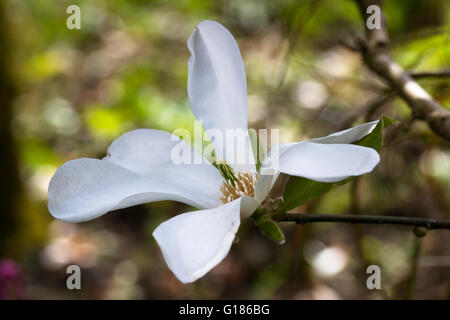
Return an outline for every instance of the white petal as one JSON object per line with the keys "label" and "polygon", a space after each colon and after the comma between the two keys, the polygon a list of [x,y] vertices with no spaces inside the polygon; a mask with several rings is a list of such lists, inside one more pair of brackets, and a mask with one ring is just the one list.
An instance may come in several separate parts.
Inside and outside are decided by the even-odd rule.
{"label": "white petal", "polygon": [[336,132],[327,136],[319,138],[315,138],[307,141],[311,142],[320,143],[337,144],[341,144],[352,143],[361,139],[370,133],[371,133],[378,123],[378,120],[347,129],[342,131]]}
{"label": "white petal", "polygon": [[261,170],[255,188],[255,198],[258,202],[262,203],[266,198],[276,181],[280,173],[279,171],[274,171],[274,173],[269,175],[270,174],[261,174]]}
{"label": "white petal", "polygon": [[[147,171],[145,175],[139,175],[108,160],[101,160],[84,158],[67,162],[57,170],[50,182],[48,193],[49,202],[48,206],[49,210],[54,217],[64,221],[73,222],[80,222],[90,220],[98,217],[109,211],[142,203],[165,200],[179,201],[200,208],[208,208],[215,207],[221,204],[219,197],[219,190],[222,180],[205,179],[206,175],[200,173],[202,166],[194,165],[182,167],[174,166],[152,171]],[[187,169],[192,167],[192,171]]]}
{"label": "white petal", "polygon": [[240,224],[240,209],[241,199],[238,199],[217,208],[199,211],[190,212],[176,216],[159,225],[153,233],[153,235],[161,249],[165,260],[169,268],[181,282],[186,283],[192,282],[203,276],[224,259],[228,253]]}
{"label": "white petal", "polygon": [[381,159],[375,149],[349,144],[327,144],[307,142],[302,143],[290,144],[280,155],[278,171],[295,176],[299,176],[318,181],[325,182],[334,182],[342,180],[352,176],[358,176],[372,171]]}
{"label": "white petal", "polygon": [[[216,155],[231,164],[238,164],[242,166],[250,162],[254,164],[252,152],[248,137],[247,126],[247,101],[246,78],[244,67],[237,43],[229,31],[217,22],[204,20],[194,30],[188,41],[188,45],[191,55],[188,64],[188,92],[191,108],[197,119],[201,121],[211,139],[216,151]],[[234,133],[247,136],[242,143],[245,147],[244,153],[246,163],[242,163],[237,158],[226,151],[227,131],[232,129]],[[218,142],[218,134],[222,139]]]}
{"label": "white petal", "polygon": [[[179,178],[185,179],[185,181],[197,181],[198,184],[205,184],[205,186],[215,188],[223,183],[223,178],[220,173],[209,161],[196,151],[184,141],[177,137],[165,131],[149,129],[138,129],[126,133],[114,141],[108,149],[108,154],[106,159],[139,175],[146,176],[153,176],[155,171],[165,172],[174,179]],[[184,152],[180,157],[180,151]]]}
{"label": "white petal", "polygon": [[262,203],[257,200],[257,199],[251,197],[245,196],[240,197],[241,200],[240,215],[242,219],[250,217],[255,211],[259,206]]}
{"label": "white petal", "polygon": [[279,163],[280,155],[291,146],[295,145],[297,143],[291,143],[289,144],[276,144],[270,149],[262,163],[258,173],[259,177],[255,187],[255,199],[262,203],[266,198],[269,193],[276,182],[280,174],[279,167]]}
{"label": "white petal", "polygon": [[217,169],[213,166],[201,155],[185,142],[179,138],[165,131],[149,129],[137,129],[124,134],[117,139],[110,145],[106,159],[140,175],[146,175],[156,169],[169,169],[184,167],[188,166],[189,170],[202,169],[198,173],[203,174],[202,178],[210,177],[215,180],[222,179]]}
{"label": "white petal", "polygon": [[217,22],[204,20],[194,30],[188,41],[188,45],[191,55],[188,65],[188,92],[192,110],[197,119],[202,121],[205,129],[247,129],[247,102],[246,79],[243,63],[238,46],[230,32]]}
{"label": "white petal", "polygon": [[[268,155],[259,172],[260,176],[255,189],[255,197],[258,201],[262,202],[270,191],[277,179],[280,172],[275,168],[278,168],[278,164],[269,163],[271,153],[272,154],[278,153],[277,157],[280,159],[284,152],[293,146],[300,143],[287,143],[285,144],[280,144],[273,146]],[[370,133],[371,133],[378,123],[378,120],[367,123],[358,126],[334,133],[324,137],[311,139],[301,143],[310,142],[328,144],[348,144],[360,140]],[[272,174],[264,173],[266,169]]]}

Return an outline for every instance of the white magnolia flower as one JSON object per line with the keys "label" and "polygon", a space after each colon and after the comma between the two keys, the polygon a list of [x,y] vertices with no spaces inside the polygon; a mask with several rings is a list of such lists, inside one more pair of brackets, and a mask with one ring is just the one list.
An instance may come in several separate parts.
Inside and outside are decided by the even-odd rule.
{"label": "white magnolia flower", "polygon": [[[105,158],[100,160],[85,158],[69,161],[57,170],[50,183],[48,193],[49,200],[48,207],[54,218],[69,222],[81,222],[97,218],[110,211],[144,203],[163,200],[173,200],[188,204],[201,210],[178,215],[159,225],[153,235],[161,249],[168,266],[182,283],[192,282],[201,277],[223,260],[231,247],[242,218],[249,217],[265,199],[280,172],[323,182],[333,182],[370,172],[379,161],[379,155],[373,149],[350,144],[366,136],[376,125],[377,121],[368,123],[324,137],[302,142],[276,145],[274,150],[279,151],[279,162],[274,175],[258,175],[253,164],[243,171],[234,170],[223,162],[222,172],[206,160],[201,164],[175,164],[171,159],[171,150],[183,141],[166,132],[148,129],[134,130],[123,135],[112,143]],[[207,129],[217,129],[223,132],[228,129],[243,129],[247,133],[247,105],[246,78],[242,59],[236,42],[228,30],[215,21],[203,21],[196,27],[188,41],[188,45],[191,55],[189,62],[188,91],[192,111]],[[223,171],[230,170],[235,181],[225,181]],[[261,169],[268,169],[271,164],[264,164]],[[195,152],[187,143],[184,147]],[[229,161],[225,153],[224,160]]]}

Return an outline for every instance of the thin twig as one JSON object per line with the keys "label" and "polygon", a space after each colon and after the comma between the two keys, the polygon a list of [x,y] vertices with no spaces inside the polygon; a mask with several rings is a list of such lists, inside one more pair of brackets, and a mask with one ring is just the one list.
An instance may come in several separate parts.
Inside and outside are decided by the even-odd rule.
{"label": "thin twig", "polygon": [[432,78],[450,78],[450,70],[442,70],[438,71],[434,71],[422,72],[418,72],[410,73],[410,76],[415,79]]}
{"label": "thin twig", "polygon": [[301,224],[320,222],[353,223],[351,224],[381,224],[404,225],[423,227],[430,229],[450,229],[450,221],[434,219],[409,217],[380,216],[374,215],[352,215],[318,214],[292,213],[285,213],[281,214],[274,214],[274,220],[281,222],[294,222]]}

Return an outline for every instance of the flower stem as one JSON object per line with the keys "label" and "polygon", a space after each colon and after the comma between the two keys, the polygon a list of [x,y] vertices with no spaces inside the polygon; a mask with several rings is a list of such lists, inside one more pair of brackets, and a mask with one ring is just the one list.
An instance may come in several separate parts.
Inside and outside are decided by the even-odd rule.
{"label": "flower stem", "polygon": [[418,237],[414,237],[413,240],[413,245],[411,259],[411,269],[409,277],[407,284],[407,299],[410,300],[414,299],[414,294],[415,288],[418,269],[419,260],[421,249],[421,241],[423,240]]}

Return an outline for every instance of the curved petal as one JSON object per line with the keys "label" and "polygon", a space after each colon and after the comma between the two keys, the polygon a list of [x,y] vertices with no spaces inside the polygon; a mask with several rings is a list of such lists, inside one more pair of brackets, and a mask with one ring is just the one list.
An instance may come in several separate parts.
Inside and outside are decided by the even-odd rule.
{"label": "curved petal", "polygon": [[243,165],[225,148],[230,147],[236,148],[234,142],[226,142],[236,139],[227,135],[239,134],[239,139],[243,138],[241,145],[245,145],[245,161],[254,165],[252,152],[247,130],[247,100],[246,77],[243,63],[237,43],[229,31],[217,22],[204,20],[194,30],[187,43],[191,56],[188,63],[188,92],[191,108],[197,119],[201,121],[215,148],[216,157],[225,160],[232,165],[236,163]]}
{"label": "curved petal", "polygon": [[107,155],[106,159],[139,175],[147,175],[157,169],[178,170],[195,171],[199,178],[213,180],[222,181],[222,178],[218,170],[206,159],[184,141],[168,132],[151,129],[136,129],[122,135],[113,142],[108,149]]}
{"label": "curved petal", "polygon": [[156,240],[161,250],[165,260],[169,268],[181,282],[186,283],[192,282],[203,276],[224,259],[228,253],[240,224],[240,211],[241,199],[238,199],[217,208],[199,211],[190,212],[178,215],[166,221],[158,226],[153,233],[153,236]]}
{"label": "curved petal", "polygon": [[280,174],[280,172],[278,171],[274,171],[273,174],[261,174],[261,170],[255,188],[255,198],[260,204],[264,201],[274,185]]}
{"label": "curved petal", "polygon": [[314,138],[304,142],[281,144],[276,145],[269,151],[268,155],[260,169],[258,182],[255,188],[255,197],[258,201],[262,202],[270,191],[277,179],[280,173],[277,169],[279,160],[275,160],[275,164],[271,162],[271,155],[278,159],[291,147],[300,143],[310,142],[326,144],[349,144],[359,140],[371,133],[378,123],[378,120],[370,122],[341,131],[333,133],[327,136],[318,138]]}
{"label": "curved petal", "polygon": [[352,143],[361,139],[370,133],[375,128],[379,121],[377,120],[370,122],[366,123],[342,131],[336,132],[324,137],[318,138],[314,138],[307,141],[311,142],[319,143],[336,144],[341,144]]}
{"label": "curved petal", "polygon": [[237,43],[229,31],[217,22],[204,20],[194,30],[188,41],[188,45],[191,55],[188,64],[188,92],[192,111],[197,118],[202,121],[205,129],[247,129],[247,102],[246,79],[243,63]]}
{"label": "curved petal", "polygon": [[279,167],[279,163],[280,155],[286,150],[297,143],[290,143],[288,144],[277,144],[271,147],[265,158],[262,163],[258,173],[259,177],[255,187],[255,197],[258,201],[263,202],[266,198],[275,184],[280,174]]}
{"label": "curved petal", "polygon": [[153,171],[146,171],[147,175],[140,175],[116,164],[108,160],[84,159],[71,160],[60,167],[50,181],[48,193],[49,202],[48,206],[49,210],[54,217],[67,222],[80,222],[90,220],[98,217],[109,211],[147,202],[166,200],[179,201],[200,208],[209,208],[218,206],[222,203],[219,198],[219,191],[222,180],[204,179],[205,175],[200,173],[202,166],[191,165],[192,171],[188,170],[188,167],[167,166]]}
{"label": "curved petal", "polygon": [[255,211],[261,203],[257,199],[250,197],[246,196],[242,196],[241,198],[240,215],[242,219],[250,217]]}
{"label": "curved petal", "polygon": [[380,159],[379,154],[374,150],[370,148],[349,144],[328,144],[308,142],[293,144],[288,145],[280,154],[278,171],[295,176],[299,176],[318,181],[325,182],[334,182],[346,179],[348,177],[361,175],[372,171],[378,163]]}

